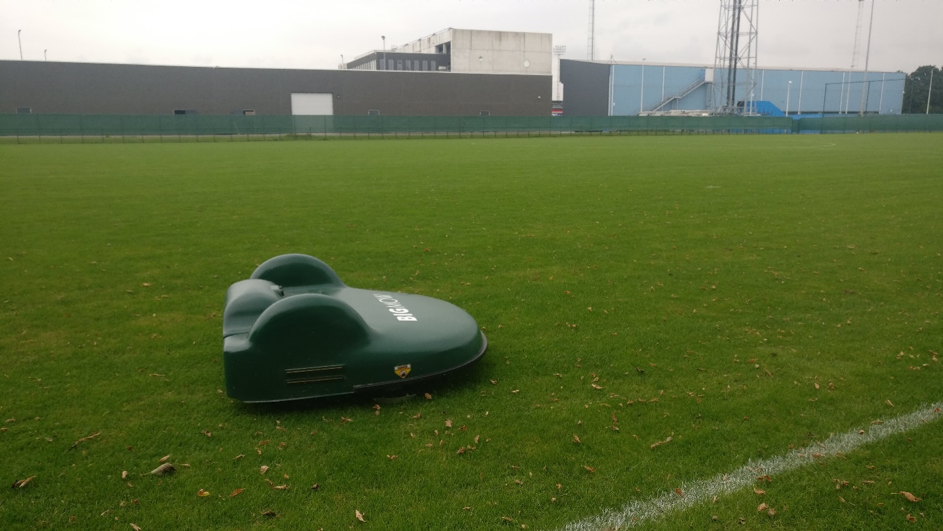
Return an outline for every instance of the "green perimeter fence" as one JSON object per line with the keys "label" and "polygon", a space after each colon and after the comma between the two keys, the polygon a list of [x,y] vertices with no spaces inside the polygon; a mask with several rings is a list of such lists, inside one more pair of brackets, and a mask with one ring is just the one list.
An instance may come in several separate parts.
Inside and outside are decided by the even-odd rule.
{"label": "green perimeter fence", "polygon": [[314,116],[174,115],[89,115],[67,114],[0,114],[0,139],[80,138],[98,139],[140,137],[160,140],[262,138],[350,136],[357,137],[382,136],[454,136],[484,135],[509,136],[551,134],[760,134],[943,131],[943,115],[890,115],[793,118],[789,117],[693,116],[564,117],[504,117]]}

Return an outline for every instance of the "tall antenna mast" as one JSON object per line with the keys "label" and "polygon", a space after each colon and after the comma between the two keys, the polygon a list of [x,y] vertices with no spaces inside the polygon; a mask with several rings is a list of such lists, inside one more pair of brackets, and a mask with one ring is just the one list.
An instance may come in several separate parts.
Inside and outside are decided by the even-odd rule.
{"label": "tall antenna mast", "polygon": [[757,37],[758,17],[758,0],[720,0],[720,9],[714,70],[711,110],[713,114],[755,114],[755,95],[758,41]]}
{"label": "tall antenna mast", "polygon": [[594,60],[594,35],[595,31],[594,27],[595,13],[595,0],[589,0],[589,16],[588,31],[587,54],[587,59],[590,61]]}

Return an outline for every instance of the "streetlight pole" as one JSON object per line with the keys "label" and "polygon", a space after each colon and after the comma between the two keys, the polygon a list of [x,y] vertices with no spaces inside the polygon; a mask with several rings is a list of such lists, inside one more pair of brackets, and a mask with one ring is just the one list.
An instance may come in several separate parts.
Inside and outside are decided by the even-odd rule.
{"label": "streetlight pole", "polygon": [[23,60],[22,45],[21,41],[20,34],[22,30],[20,28],[17,33],[19,48],[20,55],[20,59]]}
{"label": "streetlight pole", "polygon": [[789,114],[789,105],[791,90],[792,81],[790,79],[788,82],[787,89],[787,93],[786,108],[785,113],[787,117]]}
{"label": "streetlight pole", "polygon": [[44,61],[48,61],[47,53],[48,49],[44,49]]}
{"label": "streetlight pole", "polygon": [[386,62],[386,55],[385,53],[386,49],[385,40],[385,36],[381,36],[381,38],[383,42],[383,70],[387,70],[388,66]]}

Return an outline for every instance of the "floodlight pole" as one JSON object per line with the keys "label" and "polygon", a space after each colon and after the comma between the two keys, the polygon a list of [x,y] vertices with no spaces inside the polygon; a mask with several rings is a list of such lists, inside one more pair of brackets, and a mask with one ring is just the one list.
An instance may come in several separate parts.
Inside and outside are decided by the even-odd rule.
{"label": "floodlight pole", "polygon": [[48,49],[44,49],[44,61],[48,61],[47,53]]}
{"label": "floodlight pole", "polygon": [[927,103],[926,112],[925,114],[929,115],[930,104],[932,92],[932,86],[933,80],[934,70],[931,66],[931,73],[928,94],[928,99]]}
{"label": "floodlight pole", "polygon": [[640,95],[640,103],[639,116],[643,111],[644,86],[644,74],[645,72],[644,67],[646,58],[642,58],[641,72]]}
{"label": "floodlight pole", "polygon": [[20,34],[22,30],[20,28],[17,33],[19,47],[20,59],[23,60],[22,46]]}
{"label": "floodlight pole", "polygon": [[865,90],[867,89],[869,94],[869,86],[867,82],[871,38],[871,34],[873,26],[873,17],[875,2],[875,0],[872,0],[872,7],[870,15],[868,41],[866,51],[866,57],[864,73],[864,78],[865,83],[863,83],[862,88],[861,103],[860,116],[863,117],[866,109]]}
{"label": "floodlight pole", "polygon": [[385,52],[386,52],[385,36],[381,36],[381,38],[383,42],[383,66],[384,66],[383,70],[389,70],[388,66],[386,62],[386,56]]}

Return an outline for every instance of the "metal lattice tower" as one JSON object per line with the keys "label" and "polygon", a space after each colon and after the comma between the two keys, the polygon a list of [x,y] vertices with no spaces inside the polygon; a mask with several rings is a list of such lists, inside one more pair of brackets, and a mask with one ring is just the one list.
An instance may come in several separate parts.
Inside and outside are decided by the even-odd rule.
{"label": "metal lattice tower", "polygon": [[720,9],[717,38],[711,108],[712,114],[755,114],[756,102],[755,94],[758,44],[757,34],[758,20],[758,0],[720,0]]}
{"label": "metal lattice tower", "polygon": [[589,5],[588,39],[587,44],[587,59],[590,61],[594,60],[594,54],[595,14],[595,0],[590,0]]}

